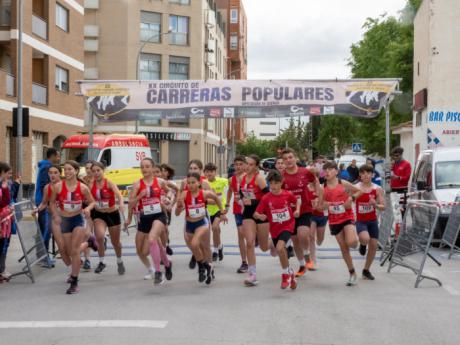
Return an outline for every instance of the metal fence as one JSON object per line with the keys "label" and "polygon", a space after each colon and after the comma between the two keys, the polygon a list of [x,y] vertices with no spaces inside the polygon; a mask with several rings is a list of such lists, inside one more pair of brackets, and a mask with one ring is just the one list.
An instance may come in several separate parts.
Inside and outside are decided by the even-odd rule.
{"label": "metal fence", "polygon": [[417,276],[415,285],[416,289],[424,278],[436,281],[441,287],[442,283],[437,278],[426,276],[423,272],[427,256],[440,266],[442,264],[430,254],[430,250],[434,232],[439,215],[439,208],[437,204],[417,201],[409,201],[406,206],[406,210],[401,229],[392,254],[390,260],[388,271],[389,273],[395,266],[401,266],[412,270]]}
{"label": "metal fence", "polygon": [[[385,209],[379,216],[379,235],[378,242],[381,249],[381,258],[380,256],[381,265],[383,265],[391,253],[394,246],[394,241],[391,237],[392,233],[394,229],[395,218],[395,209],[392,202],[391,196],[387,195],[385,199]],[[399,208],[397,208],[396,212],[399,212]]]}
{"label": "metal fence", "polygon": [[460,247],[456,244],[460,230],[460,204],[458,204],[453,207],[450,215],[441,241],[441,245],[450,247],[449,256],[448,254],[448,259],[450,259],[454,253],[460,253]]}

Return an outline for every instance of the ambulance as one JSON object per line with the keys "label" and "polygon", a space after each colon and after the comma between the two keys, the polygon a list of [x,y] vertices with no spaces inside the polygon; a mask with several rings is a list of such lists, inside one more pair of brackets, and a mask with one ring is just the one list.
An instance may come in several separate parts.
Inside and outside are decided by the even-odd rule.
{"label": "ambulance", "polygon": [[[106,177],[117,184],[123,195],[127,195],[129,186],[135,181],[141,178],[140,165],[141,160],[146,157],[151,158],[151,153],[149,143],[144,135],[122,134],[101,135],[95,134],[93,138],[93,156],[95,161],[102,162],[106,165]],[[80,172],[80,176],[84,176],[85,172],[84,166],[89,158],[89,135],[86,134],[70,136],[64,143],[62,147],[62,156],[61,161],[72,160],[77,161],[82,167]]]}

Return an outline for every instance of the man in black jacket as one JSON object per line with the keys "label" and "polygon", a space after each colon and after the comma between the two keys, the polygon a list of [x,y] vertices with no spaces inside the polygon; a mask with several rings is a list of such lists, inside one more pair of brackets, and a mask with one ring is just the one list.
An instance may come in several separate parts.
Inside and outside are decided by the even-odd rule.
{"label": "man in black jacket", "polygon": [[353,183],[357,181],[359,177],[359,169],[356,164],[357,162],[354,158],[349,166],[347,167],[347,171],[349,175],[349,182]]}

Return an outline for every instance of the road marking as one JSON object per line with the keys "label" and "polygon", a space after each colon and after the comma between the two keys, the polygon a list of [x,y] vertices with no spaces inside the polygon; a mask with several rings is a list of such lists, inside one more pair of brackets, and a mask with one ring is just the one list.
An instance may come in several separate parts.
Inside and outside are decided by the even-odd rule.
{"label": "road marking", "polygon": [[165,328],[168,322],[169,321],[140,320],[76,320],[72,321],[22,321],[0,322],[0,329],[21,328]]}
{"label": "road marking", "polygon": [[452,295],[455,296],[456,296],[460,295],[460,292],[456,289],[453,287],[449,285],[443,285],[443,288]]}

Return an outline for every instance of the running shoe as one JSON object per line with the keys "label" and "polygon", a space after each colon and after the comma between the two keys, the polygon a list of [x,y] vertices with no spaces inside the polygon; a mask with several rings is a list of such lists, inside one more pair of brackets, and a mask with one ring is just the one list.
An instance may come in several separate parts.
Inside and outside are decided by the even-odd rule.
{"label": "running shoe", "polygon": [[208,286],[211,282],[211,281],[215,279],[214,270],[210,265],[209,268],[206,269],[207,273],[206,279],[205,282]]}
{"label": "running shoe", "polygon": [[172,263],[170,260],[169,265],[170,266],[165,266],[165,277],[167,281],[171,280],[173,275],[172,270]]}
{"label": "running shoe", "polygon": [[99,274],[103,272],[106,268],[107,267],[103,262],[99,262],[98,266],[97,267],[94,272],[95,273]]}
{"label": "running shoe", "polygon": [[359,253],[363,256],[367,255],[366,254],[366,249],[367,249],[365,245],[360,244],[359,249]]}
{"label": "running shoe", "polygon": [[237,273],[246,273],[248,270],[248,264],[246,262],[242,262],[241,266],[237,269]]}
{"label": "running shoe", "polygon": [[191,269],[195,269],[196,265],[196,263],[197,263],[195,258],[192,254],[192,256],[189,263],[189,268]]}
{"label": "running shoe", "polygon": [[72,282],[72,279],[70,274],[69,274],[66,279],[66,283],[69,284]]}
{"label": "running shoe", "polygon": [[162,285],[164,282],[164,280],[162,272],[155,272],[154,275],[154,285]]}
{"label": "running shoe", "polygon": [[144,280],[149,280],[153,279],[154,271],[150,271],[150,269],[147,274],[144,276]]}
{"label": "running shoe", "polygon": [[90,271],[91,269],[91,264],[90,260],[86,259],[85,258],[83,265],[83,269],[86,271]]}
{"label": "running shoe", "polygon": [[288,245],[287,250],[288,259],[294,257],[295,255],[294,251],[293,246],[289,246]]}
{"label": "running shoe", "polygon": [[198,274],[198,281],[201,283],[205,281],[206,279],[206,271],[205,267],[201,264],[199,265]]}
{"label": "running shoe", "polygon": [[297,282],[296,280],[294,271],[291,268],[290,271],[290,288],[291,290],[295,290],[297,287]]}
{"label": "running shoe", "polygon": [[55,267],[55,260],[52,259],[47,256],[47,257],[44,258],[41,263],[41,267],[50,269]]}
{"label": "running shoe", "polygon": [[256,286],[257,286],[258,282],[256,275],[257,274],[249,274],[247,278],[245,279],[244,284],[249,287]]}
{"label": "running shoe", "polygon": [[375,280],[375,277],[371,274],[372,273],[368,270],[363,269],[362,273],[363,279],[370,280]]}
{"label": "running shoe", "polygon": [[166,251],[167,255],[171,256],[173,255],[173,251],[171,247],[168,245],[166,247]]}
{"label": "running shoe", "polygon": [[219,261],[222,261],[224,257],[223,246],[223,245],[220,246],[222,247],[218,249],[218,253]]}
{"label": "running shoe", "polygon": [[307,263],[310,259],[310,253],[306,253],[305,255],[304,253],[304,258]]}
{"label": "running shoe", "polygon": [[73,278],[71,284],[70,282],[70,287],[67,289],[66,294],[75,294],[79,292],[78,281],[79,280],[73,280]]}
{"label": "running shoe", "polygon": [[212,255],[212,261],[217,261],[219,255],[218,252],[213,252]]}
{"label": "running shoe", "polygon": [[306,268],[310,271],[316,271],[317,269],[313,260],[310,259],[310,260],[306,262]]}
{"label": "running shoe", "polygon": [[298,272],[296,273],[295,274],[296,277],[300,277],[304,276],[307,270],[305,266],[300,266]]}
{"label": "running shoe", "polygon": [[357,275],[355,274],[351,274],[347,282],[346,281],[346,286],[353,286],[357,285]]}
{"label": "running shoe", "polygon": [[93,251],[97,252],[98,250],[98,246],[97,241],[94,235],[91,235],[88,239],[87,241],[88,245],[89,248],[93,249]]}
{"label": "running shoe", "polygon": [[118,263],[117,262],[118,270],[118,274],[120,275],[124,275],[126,270],[125,269],[124,263],[122,262]]}
{"label": "running shoe", "polygon": [[288,274],[282,274],[281,277],[282,278],[281,283],[281,289],[287,289],[285,288],[289,287],[290,283],[290,275]]}

